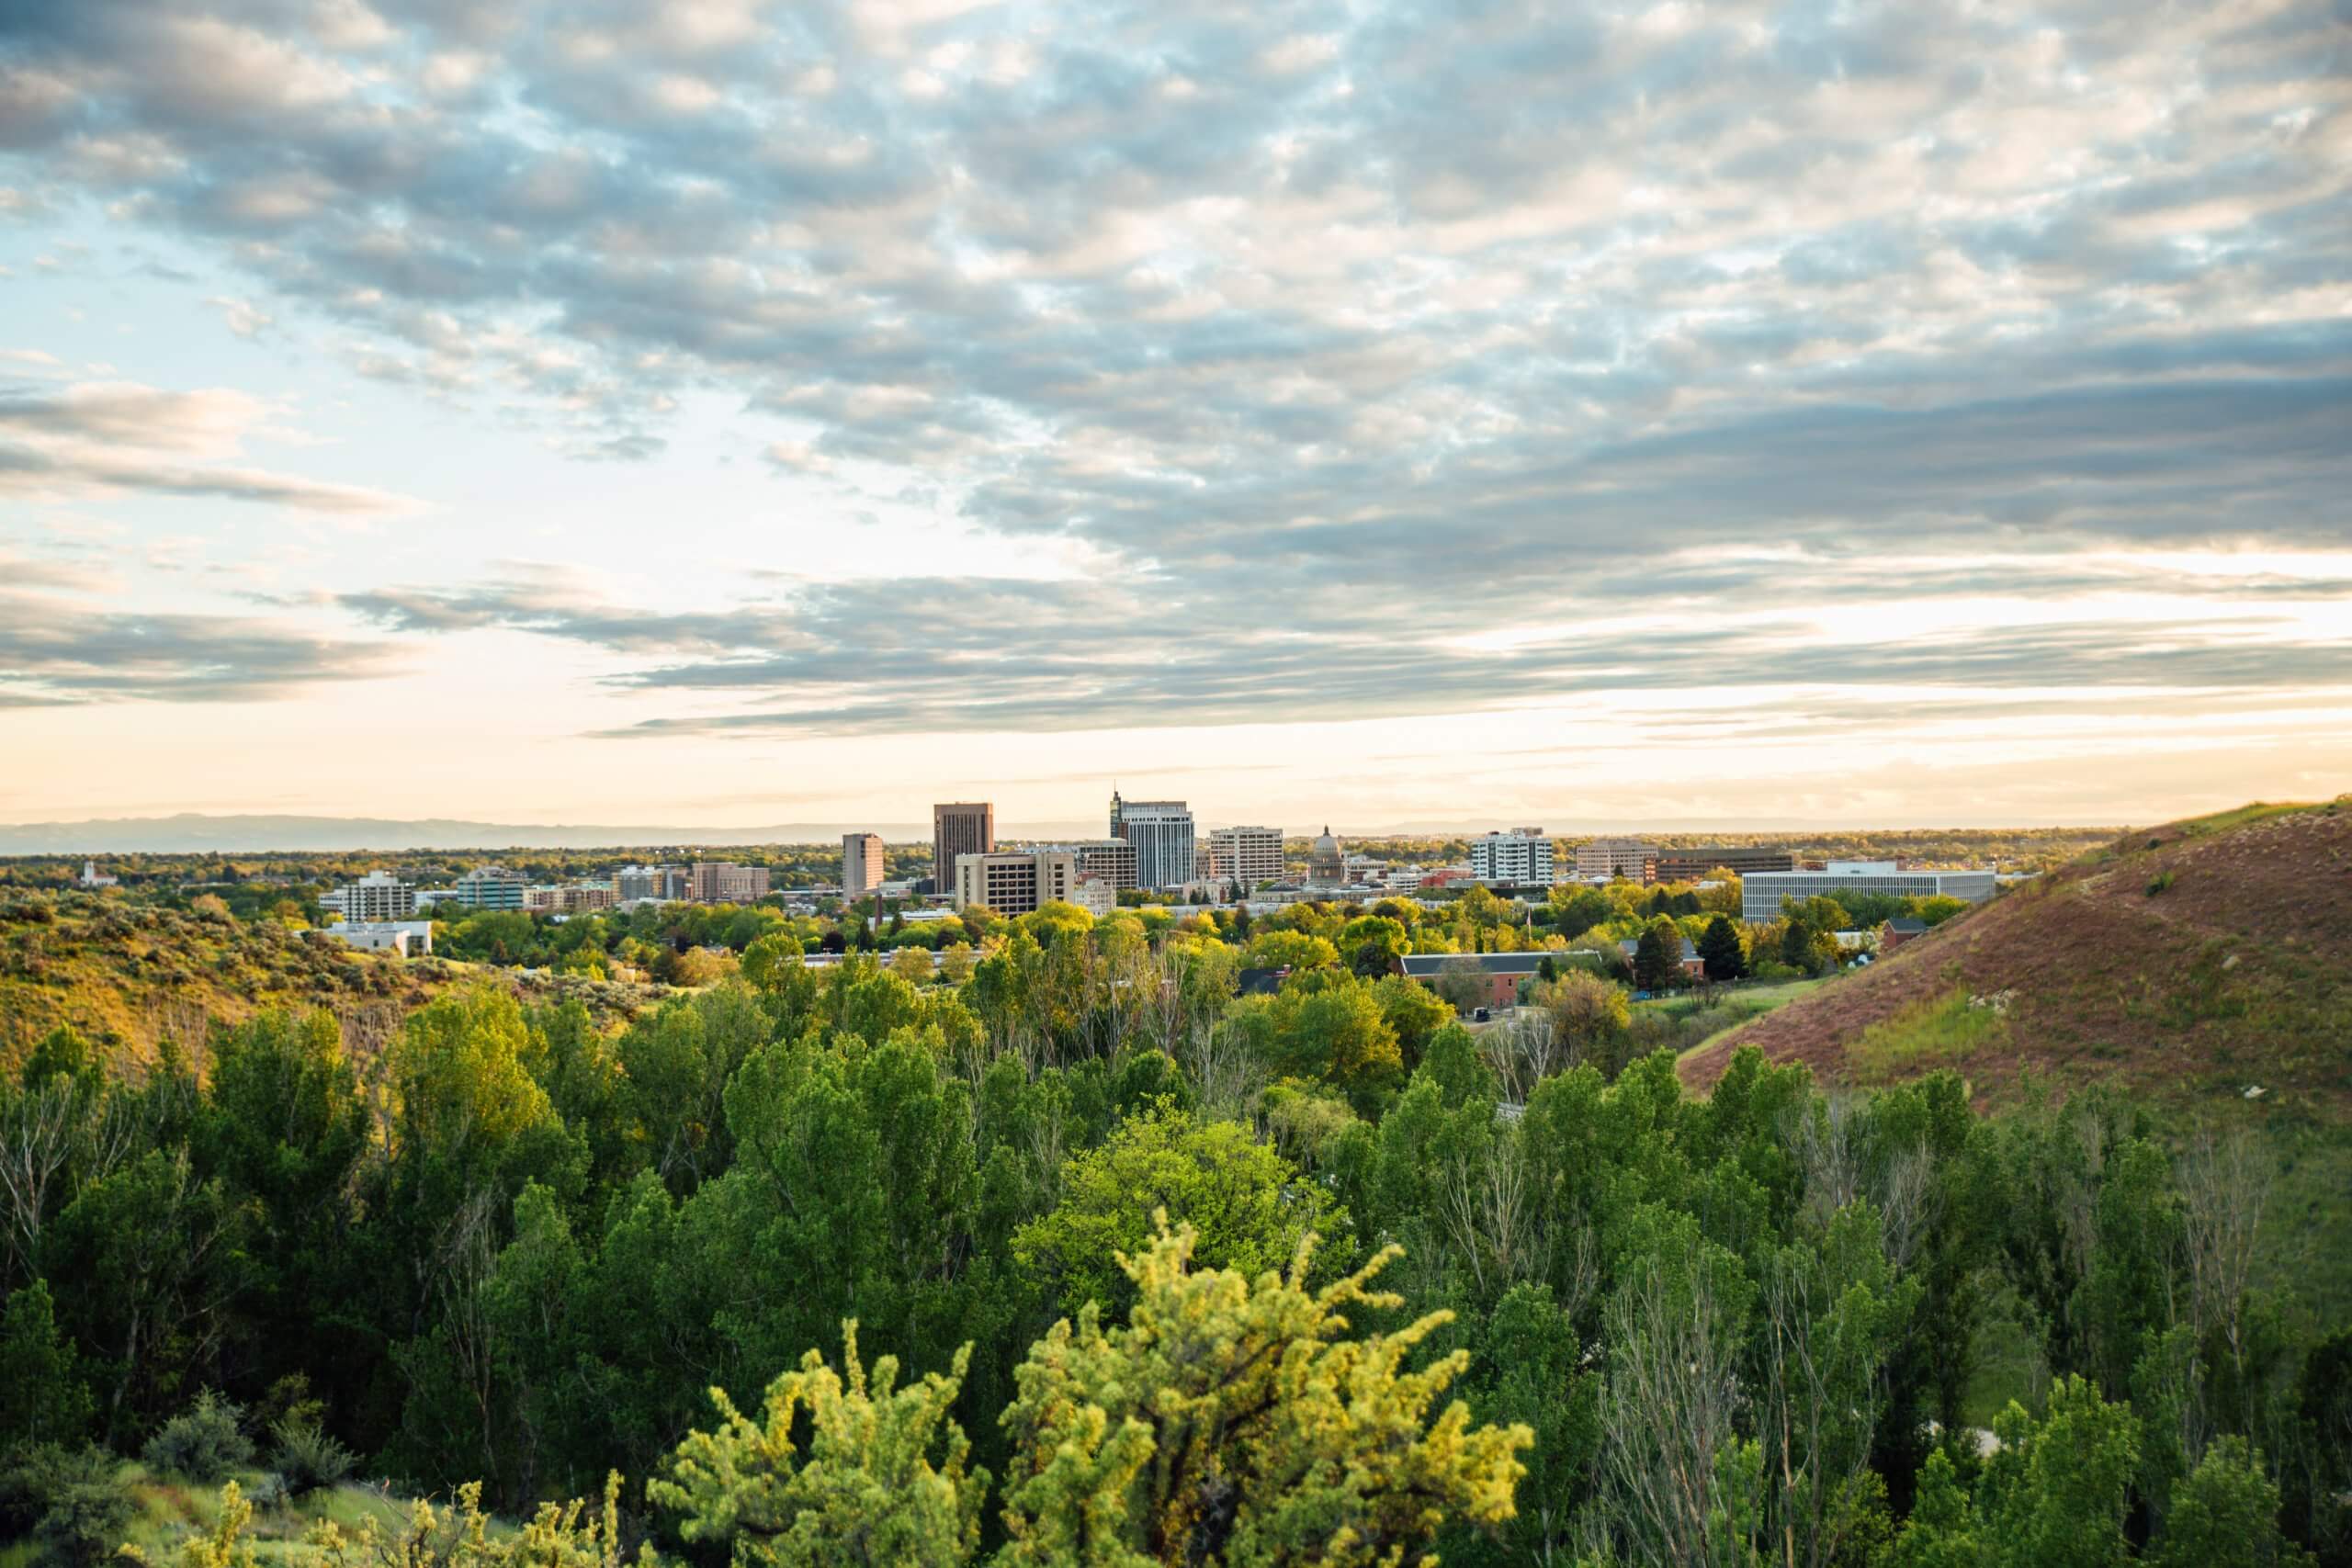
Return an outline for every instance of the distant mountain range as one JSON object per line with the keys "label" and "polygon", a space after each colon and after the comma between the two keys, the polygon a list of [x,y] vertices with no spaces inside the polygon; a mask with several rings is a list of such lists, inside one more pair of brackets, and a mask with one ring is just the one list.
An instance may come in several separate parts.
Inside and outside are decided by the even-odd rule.
{"label": "distant mountain range", "polygon": [[[404,819],[263,815],[190,815],[0,825],[0,855],[111,854],[144,852],[162,852],[541,848],[553,849],[651,846],[717,846],[837,841],[845,831],[876,831],[893,842],[928,841],[930,823],[796,823],[729,828],[590,824],[565,826],[481,822],[454,819]],[[1101,823],[1019,825],[1022,837],[1100,835]]]}

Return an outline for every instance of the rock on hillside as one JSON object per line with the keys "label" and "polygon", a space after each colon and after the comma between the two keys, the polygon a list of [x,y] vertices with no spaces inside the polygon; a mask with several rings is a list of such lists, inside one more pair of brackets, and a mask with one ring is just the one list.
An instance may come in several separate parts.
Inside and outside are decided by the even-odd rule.
{"label": "rock on hillside", "polygon": [[1804,1060],[1824,1081],[1869,1085],[1951,1066],[1965,1075],[1981,1104],[2012,1100],[2029,1075],[2057,1089],[2111,1080],[2176,1101],[2248,1094],[2301,1105],[2334,1121],[2352,1116],[2352,795],[2324,806],[2246,808],[2128,835],[2050,875],[2008,893],[1684,1059],[1682,1076],[1695,1089],[1711,1088],[1736,1047],[1752,1043],[1775,1061]]}

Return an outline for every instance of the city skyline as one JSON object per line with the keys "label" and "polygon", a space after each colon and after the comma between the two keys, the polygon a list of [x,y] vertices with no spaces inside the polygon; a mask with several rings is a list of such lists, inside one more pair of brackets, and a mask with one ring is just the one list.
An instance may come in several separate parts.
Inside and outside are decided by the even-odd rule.
{"label": "city skyline", "polygon": [[931,801],[978,798],[1050,828],[1094,820],[1105,785],[1194,801],[1203,821],[1690,829],[2151,823],[2259,797],[2328,798],[2352,780],[2352,95],[2324,3],[2202,7],[2124,18],[2063,9],[1487,11],[1297,6],[1114,16],[1082,6],[676,1],[613,8],[387,0],[24,0],[0,32],[0,823],[230,812],[678,825],[921,823]]}

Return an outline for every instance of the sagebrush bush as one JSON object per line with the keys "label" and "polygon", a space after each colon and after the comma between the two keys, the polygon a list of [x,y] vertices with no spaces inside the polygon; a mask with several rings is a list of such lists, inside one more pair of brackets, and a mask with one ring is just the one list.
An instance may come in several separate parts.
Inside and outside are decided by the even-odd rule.
{"label": "sagebrush bush", "polygon": [[150,1468],[202,1484],[216,1483],[233,1472],[252,1465],[255,1447],[243,1429],[243,1409],[208,1389],[185,1412],[167,1422],[146,1444],[142,1456]]}
{"label": "sagebrush bush", "polygon": [[273,1429],[277,1443],[274,1463],[287,1493],[297,1496],[338,1484],[348,1477],[356,1462],[356,1455],[322,1428],[314,1419],[301,1418],[280,1421]]}
{"label": "sagebrush bush", "polygon": [[21,1450],[0,1472],[0,1529],[8,1535],[31,1534],[40,1561],[68,1568],[89,1568],[107,1560],[128,1534],[135,1514],[133,1500],[114,1457],[96,1446],[73,1450],[53,1443]]}

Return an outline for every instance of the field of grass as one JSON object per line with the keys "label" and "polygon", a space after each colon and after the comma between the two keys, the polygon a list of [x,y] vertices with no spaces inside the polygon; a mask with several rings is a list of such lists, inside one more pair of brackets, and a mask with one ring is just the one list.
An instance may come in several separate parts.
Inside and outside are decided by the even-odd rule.
{"label": "field of grass", "polygon": [[[298,1550],[317,1523],[331,1519],[349,1537],[371,1519],[389,1534],[398,1535],[407,1528],[412,1503],[382,1490],[348,1483],[276,1506],[256,1507],[244,1535],[260,1564],[282,1565],[308,1557]],[[220,1488],[189,1485],[151,1474],[141,1463],[127,1461],[122,1472],[138,1508],[125,1544],[137,1549],[154,1568],[168,1568],[178,1561],[182,1544],[216,1528],[220,1518]],[[0,1548],[0,1568],[31,1568],[38,1546],[29,1539]],[[249,1500],[263,1474],[256,1470],[235,1477]]]}
{"label": "field of grass", "polygon": [[1827,983],[1817,979],[1717,989],[1711,997],[1694,992],[1632,1005],[1632,1027],[1645,1050],[1666,1045],[1683,1055]]}
{"label": "field of grass", "polygon": [[1955,987],[1905,1008],[1864,1031],[1849,1049],[1855,1079],[1865,1084],[1885,1084],[1945,1068],[1962,1069],[1982,1051],[2004,1045],[2009,1034],[2005,1005],[1998,998],[1973,998],[1963,987]]}

